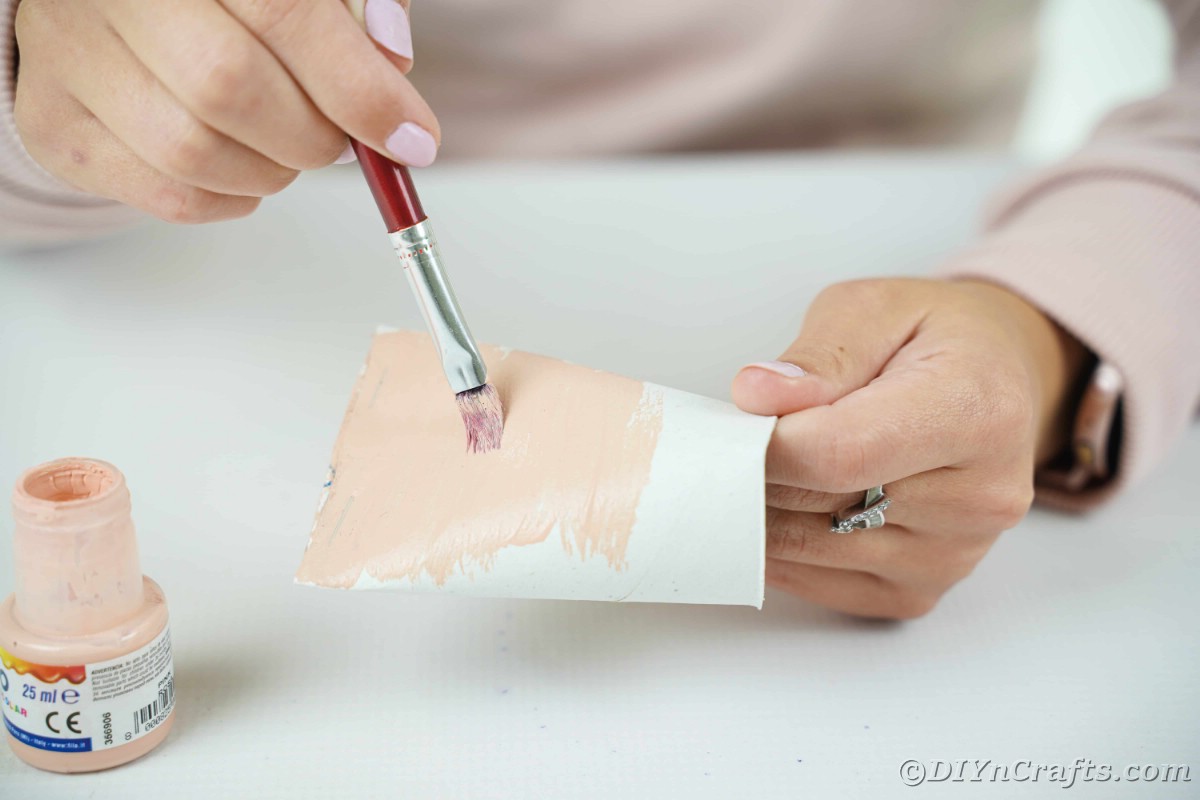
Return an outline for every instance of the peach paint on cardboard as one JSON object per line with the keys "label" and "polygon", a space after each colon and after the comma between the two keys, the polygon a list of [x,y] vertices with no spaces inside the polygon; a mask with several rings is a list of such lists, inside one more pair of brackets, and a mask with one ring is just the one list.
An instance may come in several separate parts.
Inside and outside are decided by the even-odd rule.
{"label": "peach paint on cardboard", "polygon": [[488,570],[498,550],[543,542],[557,527],[564,550],[585,559],[600,554],[613,569],[622,569],[641,491],[647,481],[661,423],[661,409],[645,399],[641,382],[534,355],[485,346],[481,349],[506,412],[502,448],[488,453],[469,453],[460,444],[463,423],[439,376],[439,366],[429,340],[423,335],[399,332],[379,336],[349,408],[333,459],[334,477],[326,503],[345,512],[319,519],[297,579],[345,588],[355,585],[363,571],[377,580],[416,578],[424,572],[440,584],[457,571]]}
{"label": "peach paint on cardboard", "polygon": [[377,334],[344,416],[313,530],[296,577],[300,583],[333,588],[379,588],[515,597],[761,604],[763,551],[763,458],[774,420],[745,414],[724,403],[541,356],[484,346],[482,350],[507,414],[501,449],[481,454],[466,452],[461,422],[428,336],[409,331]]}

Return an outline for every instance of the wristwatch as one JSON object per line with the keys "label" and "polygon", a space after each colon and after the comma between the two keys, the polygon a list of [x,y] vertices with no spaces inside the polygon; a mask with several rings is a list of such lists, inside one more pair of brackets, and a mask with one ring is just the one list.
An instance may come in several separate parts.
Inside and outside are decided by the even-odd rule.
{"label": "wristwatch", "polygon": [[1070,452],[1038,471],[1038,483],[1049,487],[1075,492],[1107,482],[1115,470],[1121,423],[1121,399],[1125,381],[1115,366],[1104,362],[1098,362],[1082,394],[1074,421]]}

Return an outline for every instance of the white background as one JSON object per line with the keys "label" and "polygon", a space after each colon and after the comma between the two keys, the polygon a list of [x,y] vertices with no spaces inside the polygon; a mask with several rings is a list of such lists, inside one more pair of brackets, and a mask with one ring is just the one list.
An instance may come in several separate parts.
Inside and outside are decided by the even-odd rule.
{"label": "white background", "polygon": [[1047,0],[1040,15],[1038,33],[1038,64],[1024,112],[1014,140],[1015,151],[1026,157],[1041,160],[1062,156],[1084,142],[1094,125],[1115,105],[1151,94],[1165,87],[1170,80],[1172,47],[1170,28],[1159,0]]}
{"label": "white background", "polygon": [[[377,322],[417,327],[418,315],[361,180],[352,169],[309,176],[249,220],[216,227],[147,229],[91,245],[0,259],[0,485],[10,486],[22,468],[62,455],[108,458],[128,473],[145,570],[165,587],[172,615],[178,700],[176,726],[163,746],[136,764],[101,774],[69,778],[38,773],[0,750],[0,797],[7,798],[230,797],[520,798],[946,796],[952,785],[905,789],[897,771],[908,758],[1128,764],[1192,762],[1192,784],[1075,786],[1070,797],[1195,797],[1200,781],[1199,525],[1194,503],[1200,445],[1195,429],[1150,482],[1090,518],[1035,512],[928,618],[902,625],[854,620],[769,591],[764,609],[514,601],[320,590],[292,585],[345,402]],[[545,167],[442,167],[417,176],[473,329],[483,338],[723,398],[739,364],[776,355],[791,340],[804,307],[822,284],[866,274],[921,272],[970,235],[981,198],[1011,173],[1006,163],[968,158],[760,158]],[[971,786],[980,797],[1068,796],[1054,783]],[[9,518],[0,514],[0,588],[12,586]]]}

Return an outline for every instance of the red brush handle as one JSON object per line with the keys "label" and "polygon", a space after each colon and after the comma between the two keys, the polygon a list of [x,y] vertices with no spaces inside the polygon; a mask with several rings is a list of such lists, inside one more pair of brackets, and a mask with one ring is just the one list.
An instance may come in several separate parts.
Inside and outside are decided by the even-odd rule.
{"label": "red brush handle", "polygon": [[409,228],[427,218],[417,194],[407,167],[393,162],[352,138],[351,143],[364,176],[371,190],[389,233]]}

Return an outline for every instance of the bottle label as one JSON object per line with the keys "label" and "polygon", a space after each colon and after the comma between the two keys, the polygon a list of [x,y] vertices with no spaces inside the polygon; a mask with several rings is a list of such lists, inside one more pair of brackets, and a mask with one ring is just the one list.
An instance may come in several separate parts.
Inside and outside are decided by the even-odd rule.
{"label": "bottle label", "polygon": [[173,667],[169,626],[148,644],[126,655],[105,661],[73,666],[59,666],[30,663],[16,658],[0,647],[0,694],[5,728],[18,741],[33,748],[57,752],[87,752],[121,746],[147,735],[167,719],[174,706]]}

